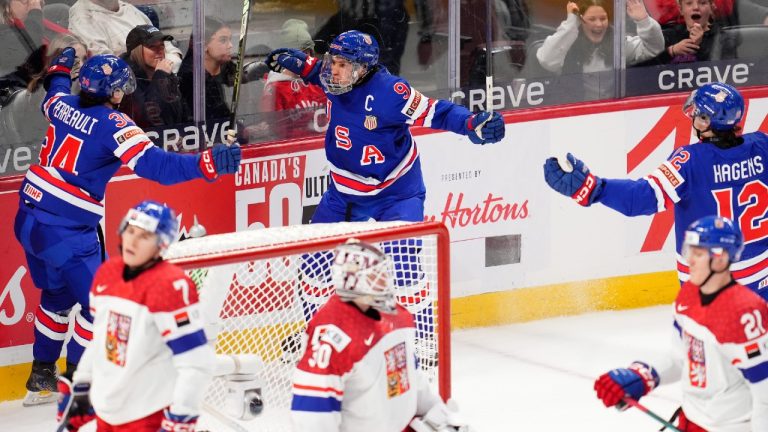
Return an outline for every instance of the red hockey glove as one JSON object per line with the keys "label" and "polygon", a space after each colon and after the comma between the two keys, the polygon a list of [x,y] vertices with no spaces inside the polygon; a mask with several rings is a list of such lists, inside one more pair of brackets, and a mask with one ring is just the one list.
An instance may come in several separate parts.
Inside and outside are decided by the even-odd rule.
{"label": "red hockey glove", "polygon": [[657,373],[653,368],[642,362],[634,362],[627,368],[620,368],[612,370],[602,375],[595,381],[594,388],[597,393],[597,397],[602,400],[606,407],[610,407],[619,403],[625,396],[629,396],[636,400],[647,394],[659,384],[659,377]]}
{"label": "red hockey glove", "polygon": [[58,390],[59,394],[56,419],[59,424],[59,430],[75,431],[95,418],[95,413],[89,399],[89,395],[90,383],[80,383],[73,385],[66,377],[59,377],[58,382]]}

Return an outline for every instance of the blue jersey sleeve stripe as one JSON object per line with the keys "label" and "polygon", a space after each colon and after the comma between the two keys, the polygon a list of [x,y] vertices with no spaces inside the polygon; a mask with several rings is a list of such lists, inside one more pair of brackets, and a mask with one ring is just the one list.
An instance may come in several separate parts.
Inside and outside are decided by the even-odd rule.
{"label": "blue jersey sleeve stripe", "polygon": [[331,397],[319,397],[299,395],[294,394],[292,399],[291,410],[296,411],[321,412],[340,412],[341,408],[341,403],[338,399]]}
{"label": "blue jersey sleeve stripe", "polygon": [[195,332],[187,334],[176,339],[168,340],[166,343],[171,349],[174,355],[181,354],[197,347],[206,344],[207,342],[205,335],[202,329]]}
{"label": "blue jersey sleeve stripe", "polygon": [[765,380],[768,376],[768,360],[749,368],[744,369],[740,369],[744,377],[751,383],[756,383]]}

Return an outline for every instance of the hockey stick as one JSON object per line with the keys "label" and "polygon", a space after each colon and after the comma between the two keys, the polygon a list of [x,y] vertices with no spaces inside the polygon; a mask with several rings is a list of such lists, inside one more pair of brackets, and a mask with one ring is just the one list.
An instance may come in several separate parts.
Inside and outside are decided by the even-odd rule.
{"label": "hockey stick", "polygon": [[230,127],[234,127],[237,124],[238,139],[242,134],[241,125],[236,123],[236,117],[241,87],[247,36],[250,12],[251,7],[250,0],[243,0],[243,7],[241,15],[241,20],[238,50],[238,56],[236,64],[236,69],[233,86],[231,109]]}
{"label": "hockey stick", "polygon": [[627,405],[631,406],[639,410],[664,425],[666,429],[668,429],[672,432],[682,432],[676,426],[671,423],[642,405],[636,400],[628,396],[627,396],[617,405],[617,409],[623,409]]}
{"label": "hockey stick", "polygon": [[493,33],[492,22],[493,17],[492,10],[492,6],[493,0],[486,0],[486,110],[489,112],[493,112],[493,106],[491,101],[491,97],[493,88],[493,74],[492,76],[493,68],[493,42],[492,38]]}

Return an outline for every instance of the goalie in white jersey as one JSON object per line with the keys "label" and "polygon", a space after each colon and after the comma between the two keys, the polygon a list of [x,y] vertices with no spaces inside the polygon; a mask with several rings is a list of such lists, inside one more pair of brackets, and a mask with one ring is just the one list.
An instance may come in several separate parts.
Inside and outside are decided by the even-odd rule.
{"label": "goalie in white jersey", "polygon": [[130,210],[120,224],[121,254],[105,262],[96,272],[90,296],[90,308],[94,318],[92,343],[88,345],[70,384],[65,377],[60,378],[59,418],[62,425],[60,430],[76,430],[96,416],[97,431],[167,432],[194,432],[205,390],[216,367],[216,357],[204,334],[195,283],[180,268],[162,260],[162,253],[177,238],[178,224],[175,214],[170,208],[152,201],[145,201]]}
{"label": "goalie in white jersey", "polygon": [[392,279],[392,265],[389,257],[372,245],[352,239],[336,249],[332,270],[336,292],[308,323],[307,333],[309,343],[295,371],[293,382],[292,419],[294,431],[311,432],[401,432],[410,425],[417,432],[468,430],[455,411],[447,407],[429,384],[426,377],[418,368],[415,353],[415,330],[413,316],[395,301]]}

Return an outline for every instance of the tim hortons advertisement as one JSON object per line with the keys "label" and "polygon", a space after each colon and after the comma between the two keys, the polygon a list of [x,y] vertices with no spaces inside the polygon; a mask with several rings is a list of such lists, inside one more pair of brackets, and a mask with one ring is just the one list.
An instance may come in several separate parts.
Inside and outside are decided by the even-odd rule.
{"label": "tim hortons advertisement", "polygon": [[[547,157],[571,152],[585,162],[596,176],[611,178],[640,178],[655,169],[676,147],[694,141],[689,120],[680,113],[684,96],[669,96],[646,100],[626,101],[621,104],[600,104],[580,106],[578,116],[558,117],[564,110],[524,111],[508,115],[506,140],[494,145],[476,146],[463,136],[415,128],[427,189],[426,218],[445,222],[452,234],[452,295],[458,297],[496,291],[558,283],[672,270],[675,264],[670,214],[628,218],[600,205],[584,208],[551,190],[544,182],[542,165]],[[104,225],[109,254],[117,252],[117,225],[128,208],[147,198],[168,203],[178,211],[183,236],[187,235],[195,216],[210,234],[294,224],[306,223],[328,185],[328,169],[320,139],[288,144],[246,147],[240,172],[211,183],[199,180],[168,187],[141,179],[124,168],[108,187]],[[0,179],[0,263],[0,366],[28,361],[35,310],[39,301],[39,292],[32,284],[22,251],[12,232],[21,178]],[[744,92],[750,97],[743,129],[768,131],[768,99],[763,89]]]}

